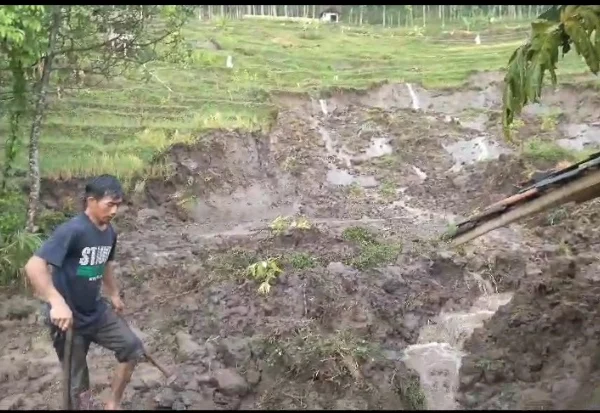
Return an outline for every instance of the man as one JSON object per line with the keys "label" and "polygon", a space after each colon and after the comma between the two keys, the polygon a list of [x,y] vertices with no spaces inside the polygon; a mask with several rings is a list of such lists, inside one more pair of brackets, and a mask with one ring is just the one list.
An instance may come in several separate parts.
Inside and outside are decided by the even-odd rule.
{"label": "man", "polygon": [[[73,341],[71,365],[71,398],[72,408],[77,409],[90,400],[89,374],[86,359],[91,342],[113,351],[119,363],[112,384],[112,393],[104,408],[118,411],[124,390],[138,361],[144,354],[140,340],[118,314],[123,311],[124,305],[121,299],[113,271],[113,264],[117,239],[116,233],[110,223],[123,199],[122,187],[114,176],[103,175],[89,181],[85,188],[85,211],[59,226],[28,262],[25,268],[27,276],[37,293],[46,303],[45,308],[50,327],[54,347],[62,364],[65,338],[65,332],[73,327]],[[100,292],[102,284],[114,310],[101,296]],[[48,265],[52,266],[52,276],[48,270]]]}

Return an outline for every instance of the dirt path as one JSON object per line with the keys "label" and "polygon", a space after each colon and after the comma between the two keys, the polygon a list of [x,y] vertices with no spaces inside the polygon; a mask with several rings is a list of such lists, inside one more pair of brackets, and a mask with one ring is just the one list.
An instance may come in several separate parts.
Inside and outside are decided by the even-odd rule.
{"label": "dirt path", "polygon": [[[529,224],[498,230],[458,252],[447,250],[437,237],[454,218],[509,194],[528,168],[501,143],[496,125],[499,96],[498,80],[481,73],[462,91],[427,91],[417,85],[385,85],[367,93],[336,93],[321,101],[286,95],[274,98],[283,107],[269,135],[214,131],[195,147],[176,146],[162,158],[175,172],[165,181],[147,181],[117,225],[121,230],[118,272],[124,286],[130,321],[164,364],[177,367],[181,379],[167,387],[156,369],[144,363],[137,369],[125,396],[125,407],[143,409],[313,409],[390,409],[488,407],[519,407],[540,383],[552,389],[561,380],[574,380],[573,388],[595,372],[580,366],[596,340],[592,321],[577,321],[593,310],[594,296],[589,277],[596,265],[589,247],[596,234],[579,229],[586,211],[570,212],[560,224],[533,230]],[[0,305],[0,407],[15,409],[58,409],[60,372],[44,330],[36,317],[37,303],[16,297]],[[595,105],[593,94],[564,87],[548,100],[563,112],[554,131],[540,131],[542,138],[582,143],[587,137],[567,137],[568,125],[596,123],[599,110],[568,112],[573,102]],[[268,296],[261,296],[243,271],[250,263],[277,256],[284,270]],[[108,389],[113,356],[93,347],[89,357],[94,394],[101,399]],[[515,334],[530,344],[549,331],[562,337],[542,354],[556,363],[541,366],[537,358],[523,365],[523,348],[513,346]],[[568,255],[589,258],[578,267],[577,283],[567,276],[556,287],[554,261]],[[268,226],[279,215],[305,215],[314,226],[310,230],[288,229],[276,234]],[[540,108],[525,116],[522,134],[541,129]],[[575,377],[565,373],[564,346],[573,346]],[[46,194],[46,202],[58,207],[69,186]],[[572,342],[565,325],[576,327],[587,338]],[[583,287],[590,289],[583,300],[569,304]],[[529,373],[514,370],[527,364]],[[565,242],[564,231],[570,231],[572,239]],[[542,320],[554,329],[543,329]],[[569,394],[568,382],[561,390]]]}

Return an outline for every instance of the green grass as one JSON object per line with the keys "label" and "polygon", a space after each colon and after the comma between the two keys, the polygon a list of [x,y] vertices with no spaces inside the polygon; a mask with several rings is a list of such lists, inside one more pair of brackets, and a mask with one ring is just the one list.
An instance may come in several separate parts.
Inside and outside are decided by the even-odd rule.
{"label": "green grass", "polygon": [[360,227],[347,227],[342,234],[343,239],[354,244],[358,244],[359,248],[357,255],[347,260],[348,264],[355,268],[362,270],[393,262],[402,251],[402,245],[398,243],[387,243],[378,241],[374,233],[366,228]]}
{"label": "green grass", "polygon": [[540,140],[542,139],[531,139],[524,143],[523,152],[523,156],[532,160],[538,160],[556,163],[563,161],[578,162],[586,158],[596,151],[591,149],[580,151],[575,151],[563,148],[555,142]]}
{"label": "green grass", "polygon": [[[319,25],[276,21],[234,21],[202,22],[195,20],[190,22],[184,33],[190,44],[204,42],[211,38],[220,43],[223,51],[195,49],[187,63],[156,62],[146,65],[153,75],[148,82],[119,78],[94,88],[85,88],[53,102],[46,119],[41,140],[41,166],[44,177],[65,178],[109,172],[125,178],[138,173],[163,174],[163,169],[147,171],[146,166],[155,154],[175,142],[192,142],[208,128],[263,129],[271,122],[274,107],[268,95],[275,90],[315,94],[330,88],[365,88],[379,81],[402,82],[419,82],[428,87],[458,86],[474,71],[499,70],[504,67],[511,53],[523,40],[523,31],[489,34],[481,46],[442,37],[412,35],[405,29],[374,27],[353,27],[323,24]],[[560,76],[586,72],[585,65],[572,52],[560,66]],[[19,154],[18,167],[26,168],[25,150]],[[0,123],[0,136],[6,136],[8,126],[5,120]],[[225,64],[228,55],[233,56],[234,69],[226,69]]]}

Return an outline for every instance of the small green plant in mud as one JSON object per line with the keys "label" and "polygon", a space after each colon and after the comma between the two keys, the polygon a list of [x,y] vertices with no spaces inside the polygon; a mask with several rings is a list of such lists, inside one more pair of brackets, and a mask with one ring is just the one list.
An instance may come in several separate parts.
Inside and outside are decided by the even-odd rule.
{"label": "small green plant in mud", "polygon": [[453,236],[455,236],[458,230],[458,226],[454,223],[448,223],[446,230],[445,230],[441,236],[441,241],[446,241],[450,240]]}
{"label": "small green plant in mud", "polygon": [[265,295],[269,294],[273,283],[282,272],[277,258],[269,258],[266,260],[260,261],[250,265],[247,269],[246,273],[248,277],[261,283],[258,289],[258,293]]}
{"label": "small green plant in mud", "polygon": [[547,114],[542,117],[541,128],[544,131],[552,131],[556,130],[558,123],[558,114],[556,113],[549,113],[551,114]]}
{"label": "small green plant in mud", "polygon": [[206,264],[219,279],[235,277],[243,275],[247,268],[251,264],[256,260],[256,255],[252,252],[237,248],[233,248],[225,254],[213,255],[208,256],[206,260]]}
{"label": "small green plant in mud", "polygon": [[372,164],[384,168],[392,170],[397,169],[400,165],[402,161],[399,155],[388,155],[390,154],[371,159],[370,162]]}
{"label": "small green plant in mud", "polygon": [[570,151],[553,142],[545,141],[538,138],[535,138],[525,142],[523,149],[523,156],[532,160],[533,161],[544,161],[556,163],[567,160],[568,161],[576,160],[576,156]]}
{"label": "small green plant in mud", "polygon": [[376,237],[374,233],[368,229],[363,227],[354,226],[344,229],[342,235],[343,239],[349,242],[352,242],[360,244],[371,243],[376,242]]}
{"label": "small green plant in mud", "polygon": [[355,382],[363,380],[359,367],[362,363],[380,358],[381,352],[378,346],[358,337],[350,331],[344,330],[337,331],[333,334],[323,334],[311,326],[298,327],[290,336],[283,336],[278,334],[265,338],[262,345],[264,358],[268,366],[276,368],[283,367],[287,376],[302,379],[333,383],[334,385],[342,387],[346,379]]}
{"label": "small green plant in mud", "polygon": [[294,253],[289,257],[289,262],[293,268],[301,270],[303,269],[314,268],[317,264],[317,259],[309,254],[307,253],[300,252]]}
{"label": "small green plant in mud", "polygon": [[284,171],[288,172],[292,172],[296,170],[297,170],[298,166],[297,158],[295,156],[291,155],[287,157],[286,157],[284,161],[282,162],[281,166]]}
{"label": "small green plant in mud", "polygon": [[475,366],[483,371],[489,371],[502,369],[504,366],[504,362],[501,360],[494,360],[490,359],[482,358],[475,363]]}
{"label": "small green plant in mud", "polygon": [[364,189],[358,183],[354,182],[352,184],[347,187],[347,193],[350,198],[358,199],[363,197],[364,195]]}
{"label": "small green plant in mud", "polygon": [[379,192],[381,196],[385,199],[391,199],[395,197],[396,193],[396,185],[392,182],[388,180],[384,180],[386,181],[383,181],[379,188]]}
{"label": "small green plant in mud", "polygon": [[377,243],[377,244],[362,245],[360,254],[349,261],[349,264],[353,267],[362,270],[375,267],[379,265],[393,262],[398,256],[402,250],[402,246],[399,244],[381,244]]}
{"label": "small green plant in mud", "polygon": [[269,227],[275,235],[283,234],[286,230],[291,229],[308,230],[313,227],[309,220],[307,218],[303,217],[292,218],[288,217],[279,216],[274,220],[273,220]]}
{"label": "small green plant in mud", "polygon": [[189,211],[193,209],[193,207],[197,205],[198,199],[196,195],[184,195],[177,200],[176,204],[177,206],[182,208],[187,211]]}
{"label": "small green plant in mud", "polygon": [[383,264],[393,262],[402,250],[402,245],[398,243],[382,243],[378,241],[373,233],[366,228],[358,227],[350,227],[343,230],[342,237],[347,241],[359,244],[360,251],[358,255],[349,259],[347,263],[353,267],[362,270]]}
{"label": "small green plant in mud", "polygon": [[518,118],[513,121],[513,122],[509,127],[510,131],[512,132],[517,131],[524,126],[525,126],[525,122],[520,118]]}
{"label": "small green plant in mud", "polygon": [[409,378],[402,382],[398,389],[398,391],[404,403],[404,410],[426,410],[426,398],[424,393],[420,386],[420,382],[418,378],[409,377]]}
{"label": "small green plant in mud", "polygon": [[562,207],[552,210],[547,216],[547,223],[551,226],[559,224],[561,221],[568,217],[568,213],[566,209]]}

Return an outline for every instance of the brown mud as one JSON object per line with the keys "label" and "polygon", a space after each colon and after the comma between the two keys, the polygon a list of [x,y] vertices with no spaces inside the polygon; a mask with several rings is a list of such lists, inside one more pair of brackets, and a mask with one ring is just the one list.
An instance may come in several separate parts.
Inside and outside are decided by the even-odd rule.
{"label": "brown mud", "polygon": [[[118,272],[128,307],[127,318],[159,360],[178,371],[178,380],[167,387],[157,369],[141,363],[126,392],[124,407],[140,409],[419,409],[440,406],[429,385],[434,372],[418,358],[407,359],[415,348],[433,349],[436,355],[465,354],[443,367],[448,379],[446,393],[466,408],[572,407],[574,398],[595,394],[597,380],[598,309],[595,203],[552,211],[537,220],[495,231],[459,251],[450,251],[438,238],[452,220],[509,194],[533,169],[549,166],[548,160],[518,159],[513,148],[503,143],[498,125],[501,79],[495,73],[474,74],[463,89],[432,91],[417,85],[381,85],[367,92],[332,91],[321,99],[284,94],[272,96],[281,109],[268,134],[218,130],[205,135],[192,147],[177,145],[155,160],[171,166],[167,179],[137,181],[126,209],[116,222],[120,235]],[[60,407],[60,368],[37,314],[38,302],[18,295],[1,301],[0,311],[0,409],[52,409]],[[594,125],[600,117],[596,91],[567,86],[545,94],[545,104],[525,113],[516,136],[581,142],[581,137],[567,136],[565,125]],[[441,333],[424,333],[426,326],[447,330],[445,315],[469,313],[474,303],[511,292],[515,297],[495,313],[485,309],[470,329],[459,325],[456,344]],[[103,350],[93,346],[88,358],[94,395],[101,401],[108,390],[114,359]],[[283,270],[266,297],[258,293],[258,284],[244,274],[249,264],[277,256]],[[50,209],[63,209],[74,203],[82,181],[44,184],[44,203]],[[313,225],[312,229],[286,229],[277,234],[268,226],[277,216],[306,216]],[[541,128],[549,112],[554,118],[553,128]]]}

